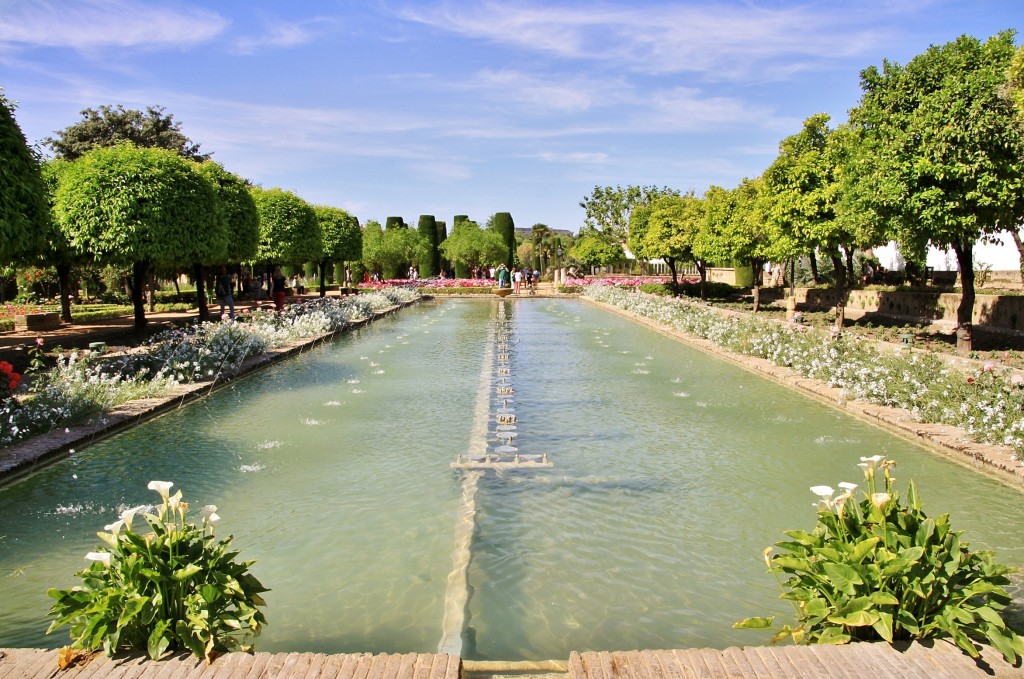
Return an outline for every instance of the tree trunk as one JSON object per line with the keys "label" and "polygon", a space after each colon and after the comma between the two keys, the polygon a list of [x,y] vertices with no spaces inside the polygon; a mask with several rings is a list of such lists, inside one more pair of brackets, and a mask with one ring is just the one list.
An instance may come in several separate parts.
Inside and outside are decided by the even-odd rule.
{"label": "tree trunk", "polygon": [[845,323],[845,309],[847,292],[846,289],[846,269],[839,251],[835,250],[829,255],[833,265],[835,273],[836,307],[836,315],[835,326],[836,332],[841,332]]}
{"label": "tree trunk", "polygon": [[707,262],[703,260],[696,260],[696,265],[700,278],[700,299],[705,302],[707,298],[706,289],[706,278]]}
{"label": "tree trunk", "polygon": [[855,281],[854,264],[854,255],[853,250],[846,247],[847,246],[841,246],[845,254],[847,281]]}
{"label": "tree trunk", "polygon": [[813,282],[816,286],[821,283],[820,277],[818,269],[815,251],[814,249],[811,249],[809,253],[808,253]]}
{"label": "tree trunk", "polygon": [[145,314],[145,308],[144,289],[149,267],[149,262],[144,260],[134,262],[132,266],[131,293],[134,311],[134,324],[136,332],[140,333],[144,332],[147,321]]}
{"label": "tree trunk", "polygon": [[789,262],[790,274],[790,278],[789,282],[790,286],[790,296],[795,298],[795,273],[796,257],[792,257]]}
{"label": "tree trunk", "polygon": [[176,292],[176,297],[180,298],[181,293],[177,275],[175,275],[174,278],[174,284]]}
{"label": "tree trunk", "polygon": [[763,272],[763,261],[757,258],[751,259],[752,278],[753,313],[759,313],[760,297],[760,289],[761,279]]}
{"label": "tree trunk", "polygon": [[156,286],[156,276],[155,269],[151,268],[148,278],[148,285],[146,288],[146,292],[148,300],[149,310],[151,313],[155,312]]}
{"label": "tree trunk", "polygon": [[669,257],[665,257],[666,264],[667,264],[671,272],[672,276],[673,290],[674,295],[678,289],[678,281],[676,265],[674,259]]}
{"label": "tree trunk", "polygon": [[1021,281],[1024,285],[1024,244],[1016,228],[1008,230],[1012,237],[1018,251],[1020,259],[1019,263],[1019,267],[1021,274]]}
{"label": "tree trunk", "polygon": [[328,260],[324,259],[318,264],[319,276],[319,285],[320,297],[325,298],[327,293],[326,288],[326,272],[328,264]]}
{"label": "tree trunk", "polygon": [[973,267],[973,242],[968,240],[961,243],[953,244],[953,249],[956,255],[960,270],[961,286],[961,301],[957,311],[957,339],[956,348],[958,353],[966,354],[971,352],[973,348],[973,329],[972,325],[973,309],[975,301],[975,279]]}
{"label": "tree trunk", "polygon": [[71,307],[70,264],[58,264],[56,267],[59,285],[59,291],[61,306],[61,321],[68,323],[72,323]]}
{"label": "tree trunk", "polygon": [[[203,265],[196,262],[193,266],[193,273],[196,283],[196,298],[198,310],[198,318],[200,322],[205,322],[210,320],[210,312],[207,303],[207,298],[205,290],[205,274]],[[175,284],[177,288],[177,282]]]}

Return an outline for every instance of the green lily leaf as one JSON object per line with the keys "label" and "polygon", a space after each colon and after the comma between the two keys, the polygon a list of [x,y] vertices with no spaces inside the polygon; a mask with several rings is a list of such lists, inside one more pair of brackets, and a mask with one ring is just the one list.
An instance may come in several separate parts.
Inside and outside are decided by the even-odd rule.
{"label": "green lily leaf", "polygon": [[753,617],[742,620],[733,624],[733,629],[764,629],[771,628],[774,621],[774,616],[770,617]]}

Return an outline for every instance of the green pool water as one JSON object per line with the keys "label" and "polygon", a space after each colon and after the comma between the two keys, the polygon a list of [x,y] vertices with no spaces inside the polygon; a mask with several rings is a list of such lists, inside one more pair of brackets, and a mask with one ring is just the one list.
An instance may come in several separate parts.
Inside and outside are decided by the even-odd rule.
{"label": "green pool water", "polygon": [[[515,444],[523,453],[548,453],[551,469],[488,471],[478,482],[469,567],[464,658],[507,660],[565,658],[570,651],[766,643],[762,633],[731,630],[732,622],[751,615],[788,614],[760,555],[786,529],[814,526],[812,485],[860,481],[859,456],[881,453],[896,459],[899,480],[916,479],[930,513],[950,512],[973,546],[993,548],[1009,565],[1024,565],[1024,510],[1020,494],[907,442],[579,300],[445,300],[420,304],[243,379],[201,400],[74,454],[68,459],[0,490],[0,646],[54,647],[66,643],[66,630],[46,636],[47,587],[72,585],[99,530],[125,508],[157,499],[145,486],[152,479],[174,481],[189,502],[219,506],[221,534],[230,533],[267,587],[269,627],[256,644],[259,651],[432,652],[438,648],[465,474],[449,465],[472,445],[482,381],[495,373],[485,362],[497,327],[511,339],[507,352],[517,421]],[[489,446],[501,445],[492,416],[486,434]],[[484,406],[492,411],[501,405],[494,396]]]}

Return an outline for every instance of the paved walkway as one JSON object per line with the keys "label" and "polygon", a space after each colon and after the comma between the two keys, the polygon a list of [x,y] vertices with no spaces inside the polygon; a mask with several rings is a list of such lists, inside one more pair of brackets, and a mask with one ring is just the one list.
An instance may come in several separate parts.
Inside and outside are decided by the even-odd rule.
{"label": "paved walkway", "polygon": [[[985,648],[979,661],[974,660],[946,641],[907,644],[864,643],[841,646],[793,646],[613,652],[571,652],[566,675],[547,670],[543,677],[571,679],[857,679],[865,677],[888,677],[910,679],[1024,678],[1024,669],[1007,664],[998,652]],[[457,656],[445,654],[390,654],[232,653],[219,657],[209,665],[190,656],[177,656],[155,662],[139,657],[109,659],[101,654],[59,673],[56,650],[24,649],[0,649],[0,679],[64,677],[76,679],[115,677],[119,679],[257,679],[261,678],[306,679],[335,677],[347,679],[461,679],[464,671],[475,676],[537,677],[511,663],[501,670],[475,671],[471,661],[465,668]]]}

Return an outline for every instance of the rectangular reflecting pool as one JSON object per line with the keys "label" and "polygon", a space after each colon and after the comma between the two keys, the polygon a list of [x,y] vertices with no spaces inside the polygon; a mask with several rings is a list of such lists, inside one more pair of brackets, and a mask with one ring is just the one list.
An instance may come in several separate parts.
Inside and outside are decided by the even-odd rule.
{"label": "rectangular reflecting pool", "polygon": [[[594,306],[568,299],[454,300],[422,303],[220,389],[210,396],[91,447],[0,491],[0,568],[5,594],[0,610],[0,646],[54,647],[67,643],[66,629],[46,637],[47,587],[72,585],[100,530],[125,508],[155,500],[145,484],[154,479],[173,481],[192,505],[216,504],[223,519],[217,532],[231,535],[267,587],[269,627],[256,646],[261,651],[434,652],[440,642],[466,473],[450,466],[459,457],[511,443],[523,454],[546,454],[553,467],[486,471],[477,479],[468,566],[462,656],[475,659],[566,659],[570,650],[611,650],[767,643],[764,634],[732,630],[731,623],[751,615],[790,615],[760,555],[785,529],[814,527],[812,485],[861,480],[859,457],[881,453],[897,460],[896,478],[916,481],[931,515],[948,511],[973,547],[995,549],[1005,564],[1024,565],[1024,504],[1019,493],[894,436]],[[515,411],[515,438],[500,438],[494,412],[503,406]],[[497,395],[498,384],[512,386],[513,394]]]}

